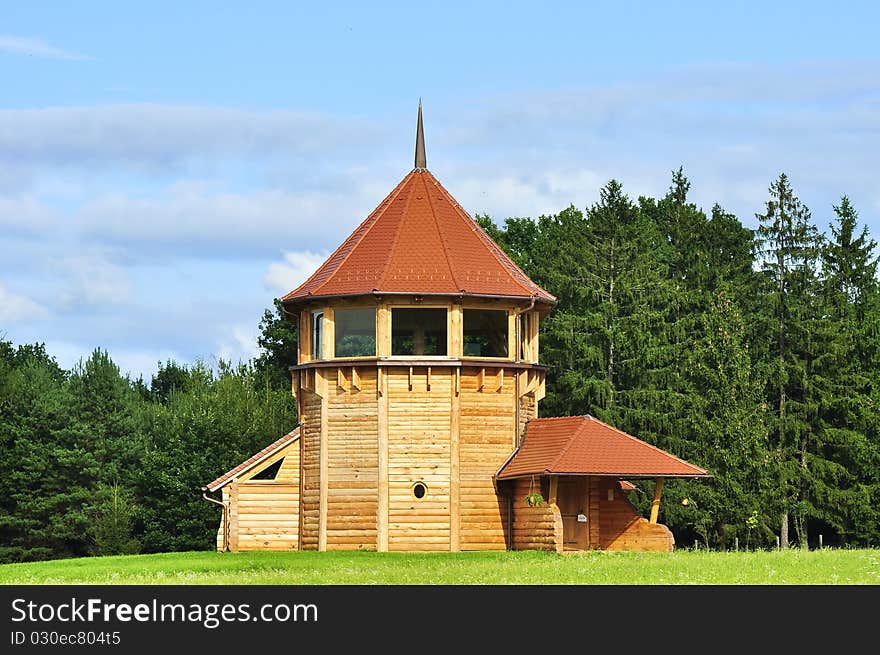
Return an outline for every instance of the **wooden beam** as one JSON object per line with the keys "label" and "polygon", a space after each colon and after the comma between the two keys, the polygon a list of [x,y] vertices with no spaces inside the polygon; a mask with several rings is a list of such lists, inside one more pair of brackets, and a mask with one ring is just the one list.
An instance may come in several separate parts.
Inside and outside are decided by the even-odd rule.
{"label": "wooden beam", "polygon": [[311,361],[311,343],[312,315],[311,311],[303,310],[300,313],[299,327],[300,326],[299,334],[300,338],[298,353],[298,364]]}
{"label": "wooden beam", "polygon": [[322,337],[323,338],[322,347],[322,353],[321,358],[328,361],[334,357],[335,339],[335,324],[334,311],[331,307],[324,310]]}
{"label": "wooden beam", "polygon": [[663,483],[664,479],[661,477],[655,478],[655,485],[654,496],[651,507],[650,520],[650,524],[656,524],[658,519]]}
{"label": "wooden beam", "polygon": [[230,485],[229,496],[228,526],[229,536],[228,547],[230,552],[237,552],[239,549],[239,514],[238,491],[238,481],[234,480]]}
{"label": "wooden beam", "polygon": [[341,367],[337,369],[337,386],[345,391],[349,390],[346,385],[346,380],[342,369]]}
{"label": "wooden beam", "polygon": [[462,307],[460,303],[453,304],[449,313],[448,326],[448,355],[452,357],[462,357]]}
{"label": "wooden beam", "polygon": [[387,304],[381,304],[378,309],[377,314],[377,356],[382,357],[390,356],[391,352],[391,332],[390,328],[391,312]]}
{"label": "wooden beam", "polygon": [[361,390],[360,379],[357,367],[352,366],[351,369],[351,386],[359,391]]}
{"label": "wooden beam", "polygon": [[551,504],[557,504],[558,484],[558,476],[554,475],[550,477],[549,493],[549,497],[548,502]]}
{"label": "wooden beam", "polygon": [[413,376],[413,367],[409,365],[408,370],[408,390],[412,392],[413,384],[412,378]]}
{"label": "wooden beam", "polygon": [[460,368],[455,368],[454,371],[455,377],[454,386],[454,390],[455,396],[459,396],[460,392],[460,387],[461,373]]}
{"label": "wooden beam", "polygon": [[497,391],[502,391],[504,383],[505,369],[502,367],[499,374],[498,378],[499,382]]}
{"label": "wooden beam", "polygon": [[426,390],[429,391],[431,390],[431,366],[427,367],[426,382]]}
{"label": "wooden beam", "polygon": [[454,369],[455,383],[451,399],[450,448],[450,550],[456,552],[460,550],[460,529],[461,525],[460,510],[461,499],[460,490],[460,452],[459,448],[460,418],[460,394],[458,389],[460,369]]}
{"label": "wooden beam", "polygon": [[518,315],[516,311],[510,310],[508,312],[508,358],[515,360],[517,359],[517,352],[519,344],[517,343],[516,338]]}
{"label": "wooden beam", "polygon": [[479,370],[477,378],[477,383],[478,391],[482,391],[484,387],[485,381],[485,368],[481,367]]}
{"label": "wooden beam", "polygon": [[329,403],[327,389],[329,380],[323,375],[316,377],[316,387],[320,387],[322,393],[321,398],[320,437],[319,462],[319,514],[318,537],[318,551],[325,551],[327,547],[327,521],[329,454],[328,449],[329,432],[328,425]]}
{"label": "wooden beam", "polygon": [[378,373],[377,390],[378,394],[377,441],[377,470],[377,489],[378,493],[377,502],[377,552],[388,552],[389,494],[389,472],[388,443],[389,439],[388,418],[387,376],[382,374],[382,367],[378,367]]}

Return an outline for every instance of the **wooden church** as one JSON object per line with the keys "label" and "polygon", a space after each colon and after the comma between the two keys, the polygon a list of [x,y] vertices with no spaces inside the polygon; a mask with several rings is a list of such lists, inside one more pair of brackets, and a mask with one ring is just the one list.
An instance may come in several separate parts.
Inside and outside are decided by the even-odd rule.
{"label": "wooden church", "polygon": [[[705,477],[706,471],[589,416],[537,418],[547,370],[539,364],[539,323],[552,309],[556,298],[529,279],[427,169],[421,111],[419,107],[414,168],[305,283],[282,298],[286,311],[298,320],[299,363],[290,370],[301,423],[297,428],[205,487],[205,498],[224,507],[216,544],[220,550],[320,550],[435,551],[537,549],[560,551],[595,549],[672,550],[672,533],[656,521],[664,477]],[[626,497],[638,478],[656,479],[655,495],[649,520],[640,516]],[[207,496],[221,490],[222,502]]]}

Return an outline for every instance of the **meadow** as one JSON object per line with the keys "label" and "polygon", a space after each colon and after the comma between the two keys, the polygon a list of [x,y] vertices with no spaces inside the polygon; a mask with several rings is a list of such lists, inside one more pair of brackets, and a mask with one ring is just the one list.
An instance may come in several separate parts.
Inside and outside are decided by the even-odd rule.
{"label": "meadow", "polygon": [[71,559],[0,565],[0,584],[158,584],[181,585],[214,584],[227,585],[276,584],[294,585],[363,584],[413,585],[420,584],[481,585],[486,584],[513,585],[579,584],[594,585],[863,585],[880,583],[880,549],[825,549],[809,551],[716,552],[681,550],[671,553],[593,552],[561,555],[534,551],[462,553],[284,552],[217,553],[205,551]]}

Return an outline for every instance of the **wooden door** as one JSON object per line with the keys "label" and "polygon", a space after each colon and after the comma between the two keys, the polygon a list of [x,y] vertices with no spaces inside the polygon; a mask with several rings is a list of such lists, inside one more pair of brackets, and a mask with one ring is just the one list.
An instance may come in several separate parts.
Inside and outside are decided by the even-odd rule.
{"label": "wooden door", "polygon": [[557,492],[557,504],[560,510],[563,524],[563,545],[565,550],[587,550],[589,543],[588,523],[577,520],[579,515],[588,516],[587,480],[585,476],[559,477]]}

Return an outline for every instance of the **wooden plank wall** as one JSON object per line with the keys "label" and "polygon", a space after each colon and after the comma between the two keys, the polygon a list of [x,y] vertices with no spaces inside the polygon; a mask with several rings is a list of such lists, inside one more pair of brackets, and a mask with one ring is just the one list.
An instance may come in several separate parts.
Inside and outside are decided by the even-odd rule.
{"label": "wooden plank wall", "polygon": [[238,550],[297,550],[299,520],[299,483],[257,482],[251,481],[240,484],[238,488]]}
{"label": "wooden plank wall", "polygon": [[[389,496],[388,545],[390,551],[450,550],[450,421],[452,385],[454,381],[454,369],[432,369],[429,390],[427,367],[414,367],[411,376],[407,368],[390,369],[387,375],[388,395],[388,492]],[[428,492],[424,499],[415,499],[412,494],[412,485],[420,480],[427,485]]]}
{"label": "wooden plank wall", "polygon": [[320,487],[319,475],[320,467],[320,436],[322,399],[312,391],[301,390],[303,414],[301,420],[302,462],[301,469],[302,481],[301,486],[302,492],[300,518],[300,550],[317,550],[318,542]]}
{"label": "wooden plank wall", "polygon": [[563,552],[563,524],[560,512],[556,505],[547,503],[539,507],[528,507],[523,499],[530,491],[529,479],[520,479],[513,482],[513,535],[512,546],[514,550],[543,550],[557,552]]}
{"label": "wooden plank wall", "polygon": [[493,482],[493,476],[516,447],[516,412],[515,381],[512,369],[503,374],[500,368],[483,369],[466,367],[461,372],[459,463],[461,508],[460,513],[460,549],[465,550],[506,550],[507,503],[505,499],[497,494]]}
{"label": "wooden plank wall", "polygon": [[[599,548],[610,550],[646,551],[672,552],[674,546],[674,539],[670,530],[663,524],[653,524],[637,513],[634,507],[620,490],[618,480],[610,478],[593,478],[599,480],[598,486],[599,525]],[[612,492],[610,500],[608,491]]]}
{"label": "wooden plank wall", "polygon": [[[299,440],[294,440],[254,469],[245,473],[235,483],[236,493],[231,495],[232,482],[222,488],[223,501],[229,503],[230,516],[234,516],[235,520],[230,522],[230,545],[237,550],[289,550],[298,548],[299,524],[299,475],[300,447]],[[254,475],[283,458],[283,462],[274,480],[261,481],[251,479]],[[217,535],[217,549],[222,551],[224,523],[222,515]]]}
{"label": "wooden plank wall", "polygon": [[355,373],[349,368],[329,369],[336,377],[329,385],[328,399],[327,532],[327,548],[331,550],[364,549],[376,549],[377,541],[378,454],[378,433],[377,372],[375,367],[361,367]]}

